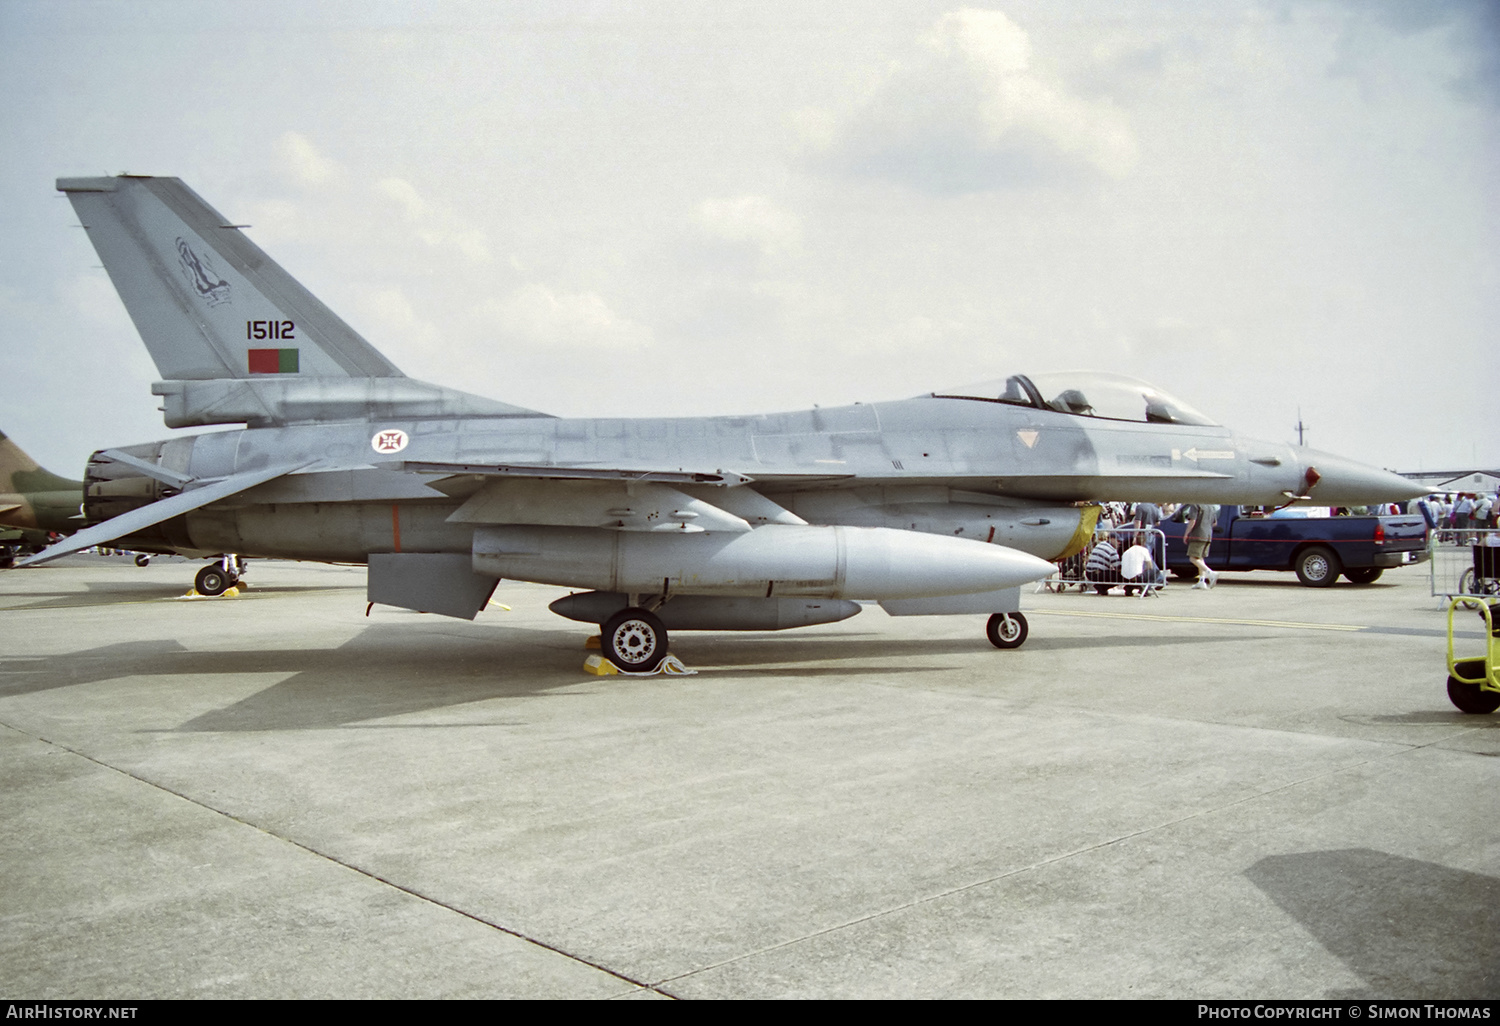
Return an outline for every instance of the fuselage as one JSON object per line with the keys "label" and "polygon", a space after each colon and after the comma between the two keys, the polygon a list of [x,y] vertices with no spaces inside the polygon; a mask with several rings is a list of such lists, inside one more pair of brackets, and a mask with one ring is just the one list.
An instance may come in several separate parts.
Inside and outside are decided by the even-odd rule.
{"label": "fuselage", "polygon": [[[125,452],[181,475],[207,480],[292,461],[316,460],[310,467],[161,525],[130,540],[143,548],[353,562],[383,551],[469,552],[475,527],[448,519],[484,481],[462,475],[409,472],[405,464],[597,468],[639,472],[642,480],[659,471],[744,476],[752,489],[809,523],[901,527],[1003,544],[1054,559],[1080,527],[1079,505],[1102,500],[1207,501],[1273,505],[1296,493],[1315,454],[1284,444],[1244,440],[1223,427],[1119,421],[973,399],[921,397],[907,400],[738,417],[573,419],[538,416],[349,421],[208,433],[126,448]],[[169,486],[115,464],[90,464],[88,520],[97,522],[170,493]],[[711,503],[729,486],[701,483],[675,486]]]}

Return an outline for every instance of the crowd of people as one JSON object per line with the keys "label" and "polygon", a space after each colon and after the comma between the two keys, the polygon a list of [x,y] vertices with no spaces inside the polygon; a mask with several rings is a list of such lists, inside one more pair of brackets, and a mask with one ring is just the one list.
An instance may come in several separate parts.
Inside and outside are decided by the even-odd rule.
{"label": "crowd of people", "polygon": [[1412,502],[1413,512],[1423,512],[1430,525],[1447,536],[1442,540],[1454,540],[1450,532],[1476,530],[1491,530],[1500,525],[1500,490],[1493,494],[1462,492],[1448,494],[1436,493]]}
{"label": "crowd of people", "polygon": [[1219,507],[1211,504],[1163,505],[1147,502],[1132,504],[1113,502],[1104,505],[1093,546],[1088,553],[1083,569],[1083,577],[1101,596],[1118,584],[1128,596],[1138,593],[1143,596],[1154,593],[1165,585],[1166,573],[1164,539],[1158,531],[1161,522],[1180,513],[1185,526],[1189,559],[1200,572],[1194,588],[1212,588],[1219,577],[1205,562],[1214,522],[1218,519]]}

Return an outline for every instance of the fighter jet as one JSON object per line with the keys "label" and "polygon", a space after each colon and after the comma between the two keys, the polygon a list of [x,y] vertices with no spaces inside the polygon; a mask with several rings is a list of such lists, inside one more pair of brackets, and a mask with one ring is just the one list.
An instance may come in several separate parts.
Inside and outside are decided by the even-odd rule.
{"label": "fighter jet", "polygon": [[[578,590],[551,605],[560,615],[602,625],[602,653],[626,671],[650,671],[665,657],[670,629],[771,630],[843,620],[872,600],[894,615],[989,614],[987,633],[996,647],[1014,647],[1026,639],[1019,587],[1052,574],[1055,560],[1082,549],[1091,536],[1100,500],[1349,504],[1403,498],[1421,491],[1401,477],[1328,454],[1236,436],[1186,404],[1140,381],[1103,374],[1011,376],[899,400],[775,414],[694,418],[561,418],[409,378],[178,179],[125,176],[60,180],[161,374],[154,388],[169,428],[242,423],[243,429],[94,452],[86,468],[88,528],[22,563],[29,566],[105,541],[149,551],[300,559],[365,564],[370,602],[473,619],[503,577]],[[226,584],[228,562],[207,583],[210,589]]]}
{"label": "fighter jet", "polygon": [[0,433],[0,567],[9,567],[17,554],[39,551],[59,536],[71,534],[83,526],[83,482],[67,480],[42,468],[1,431]]}

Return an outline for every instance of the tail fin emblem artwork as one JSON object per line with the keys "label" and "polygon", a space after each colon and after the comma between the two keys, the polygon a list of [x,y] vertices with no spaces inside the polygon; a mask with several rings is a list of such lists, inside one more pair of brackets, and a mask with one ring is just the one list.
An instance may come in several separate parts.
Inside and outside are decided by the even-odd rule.
{"label": "tail fin emblem artwork", "polygon": [[193,290],[211,306],[215,306],[230,299],[231,287],[227,281],[221,278],[208,258],[199,254],[182,238],[178,236],[176,243],[180,263],[189,283]]}
{"label": "tail fin emblem artwork", "polygon": [[408,443],[408,434],[400,429],[380,431],[372,439],[372,448],[377,452],[385,454],[397,453],[405,449]]}

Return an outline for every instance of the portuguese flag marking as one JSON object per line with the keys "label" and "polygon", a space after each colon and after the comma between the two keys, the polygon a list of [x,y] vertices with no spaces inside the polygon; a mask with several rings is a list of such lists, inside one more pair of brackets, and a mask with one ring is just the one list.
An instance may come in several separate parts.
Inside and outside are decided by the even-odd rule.
{"label": "portuguese flag marking", "polygon": [[248,372],[254,374],[299,373],[299,351],[296,347],[282,349],[248,349]]}

